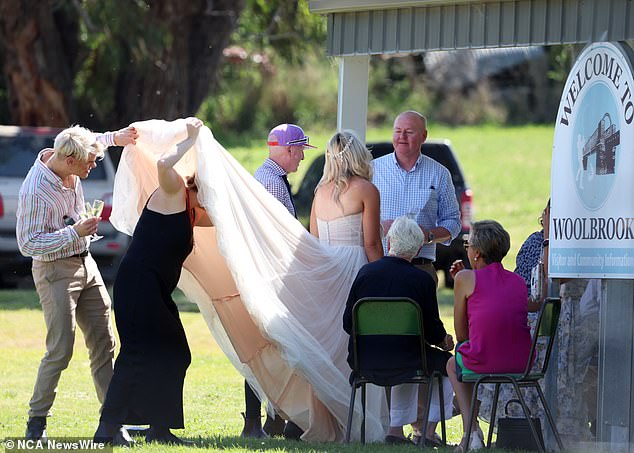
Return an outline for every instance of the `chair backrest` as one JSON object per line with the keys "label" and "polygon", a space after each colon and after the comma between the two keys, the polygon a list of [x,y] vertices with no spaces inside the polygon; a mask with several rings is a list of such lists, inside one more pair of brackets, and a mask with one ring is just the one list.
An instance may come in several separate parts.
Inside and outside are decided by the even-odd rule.
{"label": "chair backrest", "polygon": [[556,338],[556,334],[561,308],[561,300],[557,297],[547,297],[541,307],[533,335],[529,359],[525,373],[525,375],[531,374],[531,370],[537,353],[537,347],[541,339],[546,339],[546,353],[541,368],[538,372],[542,375],[546,373],[552,349]]}
{"label": "chair backrest", "polygon": [[366,336],[405,336],[416,337],[420,348],[421,362],[421,373],[427,374],[425,357],[423,320],[421,310],[418,304],[410,298],[392,297],[366,297],[357,301],[353,307],[352,318],[352,331],[354,366],[355,370],[359,370],[359,337]]}

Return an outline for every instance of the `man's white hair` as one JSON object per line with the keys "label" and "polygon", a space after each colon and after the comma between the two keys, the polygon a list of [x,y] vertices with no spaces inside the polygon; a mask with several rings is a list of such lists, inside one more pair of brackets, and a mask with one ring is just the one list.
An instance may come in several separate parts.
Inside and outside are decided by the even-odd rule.
{"label": "man's white hair", "polygon": [[94,154],[99,158],[103,158],[104,152],[104,146],[96,140],[96,135],[88,129],[78,126],[73,126],[64,130],[57,135],[54,142],[54,147],[55,155],[59,158],[72,157],[84,162],[88,160],[90,154]]}
{"label": "man's white hair", "polygon": [[389,243],[388,255],[410,260],[417,254],[423,244],[424,239],[424,235],[421,229],[415,221],[405,216],[401,216],[395,220],[388,231],[387,236]]}

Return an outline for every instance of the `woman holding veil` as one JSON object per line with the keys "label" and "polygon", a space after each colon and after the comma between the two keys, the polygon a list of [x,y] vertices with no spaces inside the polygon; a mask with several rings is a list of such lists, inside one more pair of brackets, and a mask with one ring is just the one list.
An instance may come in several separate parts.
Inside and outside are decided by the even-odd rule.
{"label": "woman holding veil", "polygon": [[[339,204],[329,196],[327,183],[321,184],[314,211],[321,221],[331,222],[337,217],[356,216],[354,241],[340,241],[342,235],[329,233],[317,224],[320,239],[315,238],[214,139],[209,129],[202,127],[195,148],[175,169],[184,175],[197,171],[198,199],[212,220],[214,228],[194,228],[194,250],[185,261],[178,286],[192,302],[197,303],[218,345],[261,398],[268,400],[285,419],[294,421],[304,432],[302,439],[308,441],[343,441],[350,396],[349,367],[346,361],[348,336],[342,329],[342,318],[349,289],[360,266],[382,254],[379,241],[378,194],[373,195],[368,179],[369,154],[350,133],[337,134],[331,142],[326,160],[349,161],[351,173],[345,176],[348,185],[339,186]],[[124,150],[115,181],[111,221],[116,228],[131,234],[155,182],[149,171],[163,152],[173,146],[184,134],[184,119],[171,122],[153,120],[135,123],[140,136],[136,144]],[[380,392],[382,397],[369,402],[366,423],[367,440],[382,441],[388,424],[384,392]],[[361,405],[357,401],[353,426],[358,436],[362,416]],[[357,186],[367,186],[363,196]]]}
{"label": "woman holding veil", "polygon": [[174,301],[170,297],[178,282],[183,262],[193,249],[193,226],[212,226],[209,218],[198,202],[194,178],[190,176],[185,182],[173,167],[193,145],[203,122],[193,117],[186,121],[187,138],[160,156],[155,167],[159,185],[147,201],[134,231],[132,241],[121,263],[113,289],[113,304],[116,315],[116,323],[121,342],[121,350],[115,362],[114,374],[105,399],[95,439],[118,444],[130,444],[127,438],[121,439],[121,424],[150,424],[145,440],[176,444],[184,443],[170,432],[170,428],[183,428],[183,383],[191,358],[187,340]]}

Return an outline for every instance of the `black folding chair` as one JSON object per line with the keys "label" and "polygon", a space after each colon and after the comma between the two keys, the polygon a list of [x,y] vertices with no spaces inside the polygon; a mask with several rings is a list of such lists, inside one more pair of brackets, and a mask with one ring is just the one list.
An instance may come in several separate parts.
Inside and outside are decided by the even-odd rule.
{"label": "black folding chair", "polygon": [[[384,298],[363,298],[356,302],[353,308],[352,321],[353,356],[354,364],[351,379],[351,394],[346,433],[346,442],[350,442],[350,437],[356,392],[357,388],[361,387],[361,400],[363,411],[363,416],[361,430],[361,442],[365,444],[365,416],[366,384],[369,383],[385,387],[407,383],[420,384],[426,384],[428,389],[427,400],[424,416],[425,423],[420,444],[423,448],[432,396],[434,378],[437,378],[440,398],[442,441],[446,445],[446,433],[442,381],[442,374],[437,371],[430,373],[427,369],[426,363],[424,333],[422,313],[418,304],[410,298]],[[404,336],[417,338],[416,343],[420,353],[420,359],[419,366],[413,370],[412,377],[391,381],[389,386],[377,381],[368,375],[374,371],[363,361],[359,339],[364,336],[380,336],[393,337]],[[381,359],[381,371],[387,369],[393,361],[393,356],[388,355]],[[402,364],[394,363],[394,368],[401,369]]]}
{"label": "black folding chair", "polygon": [[[487,448],[490,448],[496,418],[496,414],[500,385],[504,383],[509,383],[513,385],[529,425],[533,437],[540,452],[544,452],[545,448],[534,424],[520,388],[535,388],[542,404],[550,426],[554,434],[560,450],[563,450],[563,445],[541,387],[539,380],[545,376],[554,343],[561,306],[561,299],[552,297],[546,299],[541,307],[537,323],[534,331],[530,353],[524,373],[518,374],[463,374],[461,381],[467,383],[474,383],[474,388],[469,419],[467,426],[465,450],[468,450],[471,431],[472,420],[475,416],[475,410],[479,386],[486,383],[495,384],[495,388],[491,413],[491,422],[487,442]],[[541,339],[546,340],[546,355],[542,365],[534,370],[533,363],[536,356],[536,348]]]}

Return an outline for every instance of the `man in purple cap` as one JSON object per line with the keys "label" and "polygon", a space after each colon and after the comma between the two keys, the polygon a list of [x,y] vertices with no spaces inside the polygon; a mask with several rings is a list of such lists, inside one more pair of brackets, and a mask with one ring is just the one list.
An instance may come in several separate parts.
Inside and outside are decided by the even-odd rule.
{"label": "man in purple cap", "polygon": [[[254,177],[276,198],[284,205],[293,216],[297,217],[291,189],[286,175],[297,171],[300,163],[304,158],[304,148],[317,148],[309,144],[309,137],[305,135],[301,127],[293,124],[281,124],[272,129],[268,136],[267,142],[269,149],[269,156],[255,172]],[[283,435],[287,438],[297,439],[304,433],[297,425],[290,421],[285,424],[284,420],[278,415],[274,419],[268,416],[263,431],[260,418],[261,402],[245,380],[245,398],[246,410],[244,414],[245,424],[241,437],[263,437],[267,435]]]}
{"label": "man in purple cap", "polygon": [[269,156],[255,172],[254,177],[276,198],[285,206],[292,215],[296,216],[296,211],[287,175],[297,171],[299,164],[304,158],[304,148],[316,148],[309,144],[309,137],[305,135],[301,127],[293,124],[281,124],[272,129],[269,134],[267,142],[269,149]]}

